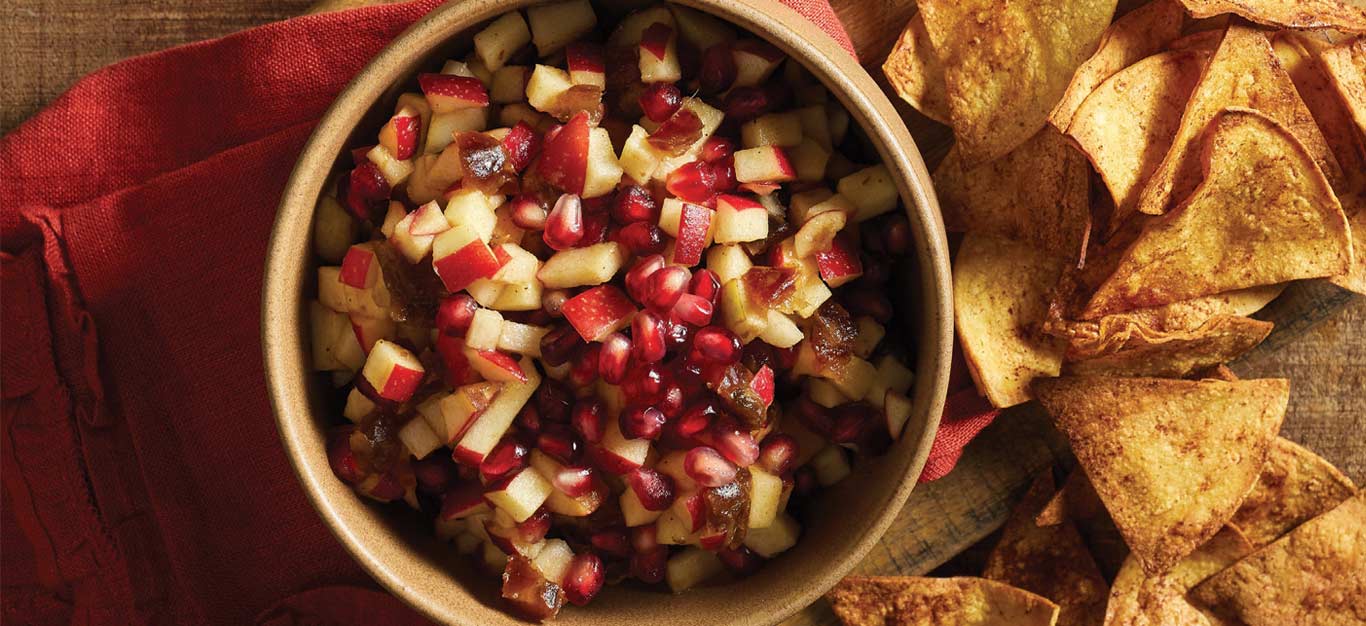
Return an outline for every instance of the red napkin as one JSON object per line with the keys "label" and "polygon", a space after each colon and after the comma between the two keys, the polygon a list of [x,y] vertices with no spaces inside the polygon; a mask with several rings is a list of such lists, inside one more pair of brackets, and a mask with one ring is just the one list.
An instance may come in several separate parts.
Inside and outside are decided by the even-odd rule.
{"label": "red napkin", "polygon": [[[267,398],[259,349],[259,293],[267,239],[283,184],[310,130],[339,91],[384,45],[439,2],[423,1],[307,16],[122,62],[94,73],[0,142],[0,219],[4,346],[0,359],[3,429],[0,434],[3,618],[12,623],[416,623],[420,618],[374,584],[335,541],[307,502],[280,447]],[[951,468],[966,441],[994,414],[945,422],[925,477],[938,477]],[[852,51],[849,39],[825,0],[784,0]]]}

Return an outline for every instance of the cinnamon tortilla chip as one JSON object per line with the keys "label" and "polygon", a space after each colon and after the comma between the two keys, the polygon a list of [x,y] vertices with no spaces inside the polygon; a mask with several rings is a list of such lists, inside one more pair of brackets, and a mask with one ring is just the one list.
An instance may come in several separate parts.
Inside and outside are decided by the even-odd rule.
{"label": "cinnamon tortilla chip", "polygon": [[1209,620],[1184,598],[1187,592],[1202,581],[1252,552],[1254,546],[1233,526],[1226,526],[1206,543],[1184,558],[1165,574],[1151,575],[1146,574],[1136,559],[1129,558],[1121,568],[1111,588],[1104,625],[1111,626],[1213,626]]}
{"label": "cinnamon tortilla chip", "polygon": [[1135,212],[1143,185],[1162,162],[1180,125],[1185,106],[1209,56],[1206,51],[1196,49],[1161,53],[1150,56],[1120,71],[1098,86],[1075,112],[1067,132],[1091,161],[1109,190],[1116,207],[1109,224],[1111,233]]}
{"label": "cinnamon tortilla chip", "polygon": [[1257,478],[1286,410],[1289,389],[1287,380],[1199,381],[1146,378],[1071,377],[1034,381],[1033,392],[1068,439],[1079,464],[1146,573],[1163,573],[1207,540],[1228,522]]}
{"label": "cinnamon tortilla chip", "polygon": [[1355,493],[1356,487],[1353,482],[1327,461],[1305,448],[1279,436],[1274,442],[1256,483],[1234,516],[1232,522],[1245,532],[1251,542],[1258,547],[1271,543],[1300,524],[1330,510]]}
{"label": "cinnamon tortilla chip", "polygon": [[1366,135],[1366,38],[1359,37],[1322,52],[1320,58],[1352,116],[1359,133]]}
{"label": "cinnamon tortilla chip", "polygon": [[1065,360],[1079,361],[1115,352],[1137,338],[1148,341],[1174,334],[1193,331],[1221,316],[1248,316],[1260,310],[1282,293],[1286,285],[1282,283],[1249,288],[1180,301],[1160,306],[1107,315],[1093,321],[1050,320],[1046,327],[1048,332],[1067,339],[1069,343]]}
{"label": "cinnamon tortilla chip", "polygon": [[1123,256],[1113,274],[1096,290],[1080,319],[1096,319],[1103,315],[1250,287],[1345,273],[1353,260],[1347,220],[1334,193],[1305,150],[1287,130],[1259,112],[1233,108],[1220,114],[1212,124],[1202,158],[1205,180],[1183,204],[1169,214],[1148,224]]}
{"label": "cinnamon tortilla chip", "polygon": [[1341,0],[1181,0],[1191,15],[1197,18],[1205,18],[1223,14],[1233,14],[1263,25],[1284,28],[1307,29],[1329,29],[1360,33],[1366,32],[1366,8]]}
{"label": "cinnamon tortilla chip", "polygon": [[1341,199],[1355,191],[1361,191],[1366,180],[1366,137],[1354,130],[1353,118],[1321,57],[1331,47],[1325,42],[1295,31],[1280,31],[1272,37],[1273,49],[1325,137],[1328,144],[1343,171],[1343,177],[1334,188]]}
{"label": "cinnamon tortilla chip", "polygon": [[1114,21],[1103,33],[1097,51],[1077,69],[1061,99],[1049,114],[1049,122],[1060,131],[1066,131],[1071,123],[1073,116],[1082,103],[1101,83],[1121,70],[1158,51],[1180,35],[1185,17],[1183,9],[1176,0],[1153,0]]}
{"label": "cinnamon tortilla chip", "polygon": [[1130,552],[1122,537],[1083,471],[1074,469],[1069,475],[1062,486],[1039,512],[1035,519],[1036,526],[1050,526],[1061,524],[1065,520],[1071,520],[1082,535],[1093,558],[1107,579],[1112,579],[1128,556]]}
{"label": "cinnamon tortilla chip", "polygon": [[949,124],[950,114],[945,86],[944,69],[932,46],[921,14],[917,12],[911,18],[882,66],[884,74],[893,88],[902,99],[928,118],[943,124]]}
{"label": "cinnamon tortilla chip", "polygon": [[1173,41],[1168,46],[1168,50],[1179,50],[1198,49],[1213,53],[1217,48],[1222,40],[1225,28],[1221,27],[1213,30],[1196,30]]}
{"label": "cinnamon tortilla chip", "polygon": [[875,577],[849,576],[825,595],[835,613],[846,626],[918,626],[926,623],[941,626],[1054,626],[1058,615],[1057,605],[1037,595],[999,582],[973,577],[935,578],[917,577]]}
{"label": "cinnamon tortilla chip", "polygon": [[1014,510],[1005,525],[1000,539],[988,556],[983,574],[984,578],[999,581],[1043,596],[1059,606],[1058,623],[1065,626],[1099,625],[1104,615],[1108,586],[1077,529],[1069,519],[1052,526],[1037,526],[1034,519],[1055,493],[1050,469],[1040,474]]}
{"label": "cinnamon tortilla chip", "polygon": [[1189,197],[1202,180],[1202,145],[1205,131],[1224,108],[1237,107],[1256,109],[1282,126],[1303,145],[1303,150],[1331,182],[1339,179],[1341,171],[1308,109],[1300,99],[1291,80],[1277,60],[1265,34],[1257,29],[1239,24],[1233,24],[1228,27],[1219,47],[1207,65],[1199,83],[1191,96],[1170,149],[1143,189],[1137,207],[1141,213],[1160,215]]}
{"label": "cinnamon tortilla chip", "polygon": [[955,259],[953,271],[956,328],[968,367],[979,390],[995,407],[1008,407],[1030,400],[1029,385],[1034,378],[1058,375],[1062,364],[1064,343],[1042,332],[1041,327],[1046,311],[1046,296],[1062,271],[1062,263],[1033,246],[990,235],[968,234],[964,238]]}
{"label": "cinnamon tortilla chip", "polygon": [[1189,595],[1192,603],[1220,619],[1250,626],[1293,624],[1299,626],[1359,624],[1366,622],[1366,493],[1359,492],[1332,510],[1304,523],[1283,537],[1214,575],[1195,587]]}
{"label": "cinnamon tortilla chip", "polygon": [[1194,372],[1236,359],[1261,343],[1271,333],[1274,323],[1235,316],[1217,316],[1195,330],[1170,333],[1149,333],[1140,329],[1116,349],[1088,359],[1065,364],[1064,370],[1070,375],[1147,376],[1177,378],[1185,377]]}
{"label": "cinnamon tortilla chip", "polygon": [[964,167],[972,168],[1005,155],[1035,135],[1045,125],[1050,111],[1062,96],[1076,68],[1094,52],[1101,35],[1114,14],[1116,0],[1038,0],[1034,2],[1000,2],[993,0],[916,0],[932,45],[943,66],[951,119]]}
{"label": "cinnamon tortilla chip", "polygon": [[1362,295],[1366,295],[1366,196],[1358,194],[1343,197],[1343,209],[1348,212],[1348,218],[1353,244],[1353,263],[1347,272],[1330,278],[1330,282],[1338,286]]}

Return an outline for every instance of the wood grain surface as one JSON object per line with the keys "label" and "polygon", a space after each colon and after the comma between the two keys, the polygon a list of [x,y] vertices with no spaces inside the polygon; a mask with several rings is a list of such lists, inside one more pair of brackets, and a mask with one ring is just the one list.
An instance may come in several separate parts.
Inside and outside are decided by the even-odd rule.
{"label": "wood grain surface", "polygon": [[[224,34],[308,11],[313,0],[3,0],[0,4],[0,59],[0,132],[7,132],[61,93],[84,74],[119,59]],[[1292,380],[1292,400],[1282,434],[1320,453],[1360,484],[1366,483],[1366,361],[1366,300],[1323,283],[1297,284],[1259,316],[1277,322],[1277,329],[1268,341],[1232,367],[1243,377],[1282,376]],[[1070,464],[1065,445],[1038,409],[1028,406],[1010,410],[968,447],[957,469],[944,479],[917,488],[893,528],[857,571],[866,574],[925,573],[962,554],[939,571],[974,575],[988,542],[978,543],[999,526],[1032,474],[1055,463]],[[882,82],[879,65],[913,10],[914,0],[833,0],[869,72]],[[948,146],[949,132],[902,106],[908,124],[931,165]],[[817,603],[788,624],[834,624],[827,607]],[[316,9],[336,8],[359,0],[327,0]]]}

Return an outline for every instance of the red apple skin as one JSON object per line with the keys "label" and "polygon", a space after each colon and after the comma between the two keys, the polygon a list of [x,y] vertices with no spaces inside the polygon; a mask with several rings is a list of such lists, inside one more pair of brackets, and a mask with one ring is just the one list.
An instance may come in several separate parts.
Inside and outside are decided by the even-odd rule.
{"label": "red apple skin", "polygon": [[345,205],[354,217],[363,221],[370,221],[376,212],[382,209],[383,204],[388,198],[391,188],[386,178],[374,163],[366,159],[348,173],[345,186]]}
{"label": "red apple skin", "polygon": [[413,116],[398,116],[391,119],[394,129],[397,149],[394,156],[399,160],[406,160],[412,157],[416,151],[417,143],[421,125],[421,118]]}
{"label": "red apple skin", "polygon": [[474,240],[454,253],[433,261],[433,267],[447,289],[452,293],[460,291],[477,279],[491,277],[502,267],[491,249],[481,241]]}
{"label": "red apple skin", "polygon": [[471,450],[457,445],[452,454],[452,459],[457,463],[465,466],[477,468],[482,461],[485,455],[483,453]]}
{"label": "red apple skin", "polygon": [[562,307],[562,313],[583,339],[590,342],[598,341],[621,327],[633,317],[637,309],[629,297],[617,287],[610,285],[602,285],[583,292],[566,301]]}
{"label": "red apple skin", "polygon": [[399,402],[405,401],[411,397],[423,379],[424,372],[396,365],[387,378],[383,389],[378,389],[377,392],[381,397]]}
{"label": "red apple skin", "polygon": [[568,45],[565,49],[567,71],[572,74],[576,72],[585,72],[605,74],[604,54],[601,46],[592,43],[582,42],[576,42]]}
{"label": "red apple skin", "polygon": [[522,371],[518,361],[510,356],[494,350],[481,350],[477,352],[478,356],[488,361],[500,369],[506,371],[519,382],[525,383],[528,380],[526,374]]}
{"label": "red apple skin", "polygon": [[525,170],[535,158],[542,148],[542,136],[524,121],[519,121],[509,132],[502,142],[503,147],[508,156],[509,162],[518,173]]}
{"label": "red apple skin", "polygon": [[622,457],[598,444],[588,447],[588,452],[595,465],[615,475],[623,475],[641,466],[631,460]]}
{"label": "red apple skin", "polygon": [[857,278],[862,275],[863,269],[857,247],[846,233],[842,233],[834,238],[831,248],[815,253],[816,263],[821,277],[832,287],[837,287]]}
{"label": "red apple skin", "polygon": [[740,188],[760,196],[766,196],[781,188],[780,183],[768,183],[752,182],[750,183],[744,183],[739,185]]}
{"label": "red apple skin", "polygon": [[699,493],[694,493],[685,498],[684,505],[689,514],[690,532],[695,532],[702,528],[706,520],[706,515],[707,511],[704,497]]}
{"label": "red apple skin", "polygon": [[762,204],[757,201],[746,197],[727,194],[720,194],[717,198],[718,206],[723,203],[729,206],[737,212],[748,210],[766,210]]}
{"label": "red apple skin", "polygon": [[664,59],[667,53],[667,45],[673,34],[673,29],[663,22],[656,22],[647,28],[642,34],[640,44],[642,50],[648,52],[658,59]]}
{"label": "red apple skin", "polygon": [[419,85],[423,93],[428,95],[453,98],[468,103],[470,107],[479,107],[488,106],[489,102],[488,94],[483,84],[477,78],[444,74],[424,73],[419,76]]}
{"label": "red apple skin", "polygon": [[479,508],[486,503],[483,497],[483,489],[476,483],[465,483],[447,491],[443,496],[439,515],[441,519],[449,521]]}
{"label": "red apple skin", "polygon": [[541,159],[538,166],[538,170],[545,181],[568,193],[582,194],[586,177],[590,130],[588,112],[579,112],[563,125],[552,129],[545,136]]}
{"label": "red apple skin", "polygon": [[763,365],[750,381],[750,387],[759,397],[765,407],[769,406],[773,403],[775,395],[775,379],[773,370],[767,365]]}
{"label": "red apple skin", "polygon": [[446,382],[452,387],[457,387],[474,382],[479,378],[473,370],[464,352],[465,346],[463,338],[451,335],[441,334],[436,341],[436,348],[444,366]]}
{"label": "red apple skin", "polygon": [[710,228],[714,212],[705,207],[685,202],[680,214],[678,233],[678,238],[675,245],[673,262],[691,266],[699,263],[707,244],[706,235]]}
{"label": "red apple skin", "polygon": [[352,245],[343,259],[339,273],[339,281],[353,288],[362,289],[368,288],[373,285],[366,284],[372,264],[375,260],[375,253],[366,248]]}

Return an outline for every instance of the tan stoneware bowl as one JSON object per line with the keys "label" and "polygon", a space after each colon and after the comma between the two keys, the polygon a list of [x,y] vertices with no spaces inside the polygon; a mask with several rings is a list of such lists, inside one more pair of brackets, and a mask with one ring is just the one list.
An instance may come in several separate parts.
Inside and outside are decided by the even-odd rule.
{"label": "tan stoneware bowl", "polygon": [[[843,103],[895,177],[914,235],[914,254],[897,271],[894,302],[915,363],[914,413],[902,437],[886,455],[861,464],[850,478],[823,493],[805,520],[801,542],[748,579],[677,595],[625,585],[606,588],[589,607],[566,606],[557,621],[564,626],[705,626],[774,624],[811,603],[854,567],[878,540],[907,500],[930,450],[945,397],[952,342],[950,272],[944,231],[921,154],[888,100],[860,65],[817,27],[773,0],[681,0],[681,4],[721,17],[765,39],[803,63]],[[501,610],[498,579],[480,571],[475,562],[434,539],[431,527],[401,505],[381,506],[359,497],[331,473],[325,452],[325,432],[341,412],[326,399],[327,379],[310,371],[306,303],[317,294],[310,230],[315,206],[336,165],[347,158],[348,147],[373,138],[401,90],[421,70],[433,71],[444,59],[469,49],[470,36],[484,23],[509,10],[537,3],[533,0],[463,0],[441,6],[397,38],[356,77],[327,112],[304,149],[284,193],[271,240],[263,288],[263,348],[268,385],[283,443],[308,496],[339,540],[380,584],[437,622],[473,626],[523,623]],[[626,10],[617,3],[597,2],[600,16]]]}

